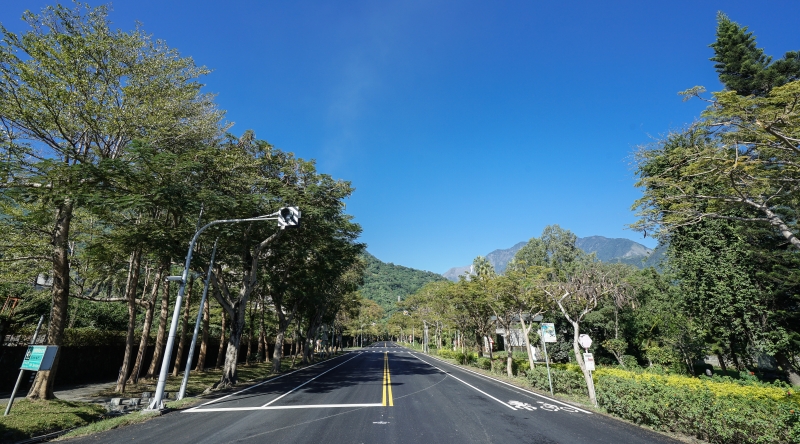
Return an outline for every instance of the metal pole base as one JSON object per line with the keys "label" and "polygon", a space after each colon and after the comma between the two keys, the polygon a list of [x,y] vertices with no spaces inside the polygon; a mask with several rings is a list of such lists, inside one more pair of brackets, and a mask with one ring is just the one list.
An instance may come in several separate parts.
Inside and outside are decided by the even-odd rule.
{"label": "metal pole base", "polygon": [[159,413],[166,409],[166,408],[162,399],[162,401],[156,401],[154,400],[150,405],[148,408],[140,410],[142,414]]}

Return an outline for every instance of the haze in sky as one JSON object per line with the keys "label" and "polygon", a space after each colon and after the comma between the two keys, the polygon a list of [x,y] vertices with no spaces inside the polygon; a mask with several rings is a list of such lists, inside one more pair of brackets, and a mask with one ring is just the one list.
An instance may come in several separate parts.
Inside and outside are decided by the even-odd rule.
{"label": "haze in sky", "polygon": [[[710,59],[718,9],[756,33],[758,45],[777,58],[787,51],[800,49],[796,29],[800,1],[683,1],[657,2],[629,1],[516,2],[438,1],[300,1],[114,0],[110,17],[114,25],[129,31],[140,21],[144,30],[215,71],[204,80],[239,135],[249,129],[278,148],[317,160],[320,171],[352,182],[357,189],[346,208],[363,228],[362,240],[372,254],[385,261],[441,273],[453,266],[469,264],[475,256],[537,236],[546,225],[557,223],[581,236],[627,237],[653,248],[655,241],[625,228],[636,219],[630,207],[640,193],[634,186],[632,151],[692,122],[704,107],[701,101],[682,102],[677,92],[702,84],[710,91],[722,89]],[[2,0],[0,22],[14,32],[26,29],[19,19],[24,10],[39,11],[52,0]]]}

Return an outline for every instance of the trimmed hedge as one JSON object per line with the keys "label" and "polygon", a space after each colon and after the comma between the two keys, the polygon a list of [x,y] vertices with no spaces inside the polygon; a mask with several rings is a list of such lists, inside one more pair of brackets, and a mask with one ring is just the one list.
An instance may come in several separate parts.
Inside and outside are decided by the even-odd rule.
{"label": "trimmed hedge", "polygon": [[[649,426],[657,430],[674,431],[695,436],[712,443],[800,443],[800,417],[798,413],[799,404],[790,396],[784,395],[784,399],[779,400],[767,395],[752,396],[740,390],[743,386],[736,384],[715,384],[730,386],[725,388],[717,387],[714,392],[706,384],[675,383],[674,377],[664,377],[653,375],[646,377],[621,376],[618,371],[612,373],[601,370],[596,373],[596,380],[598,403],[610,413],[635,423]],[[689,381],[695,378],[683,377]]]}
{"label": "trimmed hedge", "polygon": [[[711,443],[800,443],[800,395],[782,383],[772,384],[749,380],[741,381],[728,378],[697,378],[685,376],[652,374],[645,371],[630,371],[619,368],[603,367],[594,373],[598,404],[615,416],[658,430],[677,432],[697,437]],[[551,364],[554,392],[588,397],[584,379],[579,366],[572,364]],[[531,387],[544,391],[550,391],[545,366],[538,366],[526,374]]]}

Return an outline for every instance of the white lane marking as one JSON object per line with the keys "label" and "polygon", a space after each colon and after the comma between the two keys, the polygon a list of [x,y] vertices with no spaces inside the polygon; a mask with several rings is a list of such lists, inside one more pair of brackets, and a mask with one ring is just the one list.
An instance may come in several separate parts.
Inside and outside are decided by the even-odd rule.
{"label": "white lane marking", "polygon": [[266,407],[286,396],[316,379],[321,376],[346,363],[355,358],[359,356],[357,355],[321,373],[289,391],[280,396],[276,398],[261,407]]}
{"label": "white lane marking", "polygon": [[497,398],[492,396],[485,392],[470,384],[455,376],[450,373],[443,370],[426,361],[423,360],[416,355],[411,355],[419,360],[435,368],[450,377],[451,377],[481,393],[486,396],[492,399],[513,410],[517,410],[516,408],[504,402]]}
{"label": "white lane marking", "polygon": [[197,413],[206,412],[220,412],[243,411],[273,410],[294,409],[330,408],[370,407],[381,407],[382,403],[365,403],[361,404],[329,404],[307,405],[274,406],[246,407],[216,408],[211,408],[196,410],[195,409],[184,411]]}
{"label": "white lane marking", "polygon": [[580,412],[588,414],[593,414],[591,412],[557,400],[516,386],[495,378],[490,377],[482,374],[450,363],[429,355],[424,355],[444,363],[486,379],[489,379],[502,384],[527,393],[567,407],[571,409],[574,409]]}
{"label": "white lane marking", "polygon": [[[329,361],[324,361],[310,366],[300,368],[291,372],[263,381],[262,382],[233,393],[204,403],[190,409],[184,411],[184,413],[193,411],[202,407],[222,400],[235,395],[239,394],[257,387],[284,377],[300,371],[309,369],[315,367]],[[349,351],[341,356],[344,356],[351,353]],[[339,358],[337,357],[332,359]]]}

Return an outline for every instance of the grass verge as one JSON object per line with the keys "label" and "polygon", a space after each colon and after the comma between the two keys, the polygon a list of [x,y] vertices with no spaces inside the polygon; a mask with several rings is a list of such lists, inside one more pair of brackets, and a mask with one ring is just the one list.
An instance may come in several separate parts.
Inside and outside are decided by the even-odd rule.
{"label": "grass verge", "polygon": [[[17,398],[9,416],[0,416],[0,442],[15,442],[59,431],[74,429],[61,437],[65,439],[92,434],[146,421],[159,414],[141,414],[137,412],[120,416],[109,417],[103,405],[95,403],[63,400],[29,401],[24,398]],[[179,401],[170,401],[165,404],[170,409],[183,409],[200,402],[199,396],[211,388],[220,378],[222,373],[221,369],[210,369],[200,373],[194,372],[190,374],[185,398]],[[271,372],[272,362],[241,365],[237,368],[240,386],[277,376]],[[119,397],[132,398],[141,397],[142,392],[155,392],[155,381],[149,381],[127,385],[125,394],[121,395],[107,389],[96,394],[98,398]],[[175,377],[168,377],[165,392],[178,392],[182,379],[182,375]],[[282,372],[290,370],[292,361],[284,357],[281,368]],[[4,410],[6,405],[2,404],[0,408]],[[303,366],[296,364],[295,369]]]}
{"label": "grass verge", "polygon": [[[22,398],[15,401],[9,416],[0,416],[0,442],[15,442],[57,431],[69,429],[86,425],[104,418],[107,412],[103,406],[89,403],[59,400],[52,400],[32,401]],[[5,410],[6,404],[2,404],[0,408]]]}

